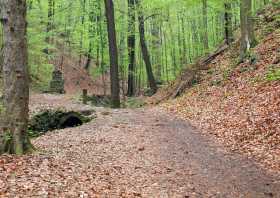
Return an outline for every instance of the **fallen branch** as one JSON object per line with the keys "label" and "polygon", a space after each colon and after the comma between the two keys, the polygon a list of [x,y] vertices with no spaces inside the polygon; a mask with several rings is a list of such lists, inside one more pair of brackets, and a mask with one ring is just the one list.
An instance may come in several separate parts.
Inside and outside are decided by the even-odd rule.
{"label": "fallen branch", "polygon": [[206,67],[219,55],[225,51],[229,46],[223,42],[223,44],[219,46],[216,50],[207,56],[205,57],[203,57],[196,62],[198,63],[196,63],[200,70],[206,70],[210,68]]}
{"label": "fallen branch", "polygon": [[207,70],[209,69],[208,65],[219,55],[223,53],[229,47],[225,42],[217,48],[214,52],[207,56],[200,59],[193,65],[191,65],[184,71],[182,77],[181,75],[181,80],[175,91],[172,95],[171,98],[173,98],[173,99],[179,96],[188,88],[192,86],[195,81],[198,81],[199,77],[199,73],[203,70]]}

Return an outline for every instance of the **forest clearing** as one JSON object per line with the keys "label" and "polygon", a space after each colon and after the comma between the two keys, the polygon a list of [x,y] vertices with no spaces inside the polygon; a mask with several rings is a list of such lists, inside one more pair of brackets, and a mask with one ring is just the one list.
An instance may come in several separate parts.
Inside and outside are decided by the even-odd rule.
{"label": "forest clearing", "polygon": [[183,0],[83,0],[79,1],[57,0],[0,0],[0,66],[0,114],[0,197],[191,197],[246,197],[251,198],[280,197],[280,8],[280,2],[276,0],[218,0],[187,1]]}

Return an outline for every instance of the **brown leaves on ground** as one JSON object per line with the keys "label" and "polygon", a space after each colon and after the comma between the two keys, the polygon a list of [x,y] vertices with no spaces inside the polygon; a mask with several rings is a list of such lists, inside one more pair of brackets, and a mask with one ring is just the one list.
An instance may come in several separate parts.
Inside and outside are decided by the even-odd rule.
{"label": "brown leaves on ground", "polygon": [[[234,150],[244,153],[255,159],[262,165],[269,169],[280,172],[280,80],[271,82],[266,80],[266,75],[279,52],[280,40],[280,32],[276,30],[262,41],[254,50],[258,62],[252,66],[248,61],[235,67],[231,65],[232,57],[235,49],[230,50],[213,61],[210,72],[204,74],[202,83],[192,88],[182,97],[174,101],[170,101],[163,105],[172,112],[177,114],[181,117],[189,120],[196,126],[206,132],[212,134]],[[272,66],[279,69],[279,64]]]}
{"label": "brown leaves on ground", "polygon": [[[96,120],[76,128],[71,128],[50,132],[31,141],[39,151],[32,155],[20,157],[5,155],[0,157],[0,197],[93,197],[122,197],[126,198],[149,197],[193,197],[241,197],[245,195],[249,197],[263,197],[266,192],[278,197],[279,182],[276,177],[267,174],[252,163],[239,155],[229,153],[220,145],[196,131],[186,122],[173,116],[158,108],[144,109],[129,109],[113,110],[98,108],[97,112],[98,116]],[[71,105],[68,100],[61,97],[61,101],[57,100],[52,105],[59,105],[62,101],[68,101],[67,105]],[[38,101],[33,97],[33,103],[32,107],[36,108],[36,101],[42,105],[42,100]],[[45,99],[50,96],[48,101],[53,100],[53,96],[45,95]],[[110,110],[110,114],[103,114]]]}
{"label": "brown leaves on ground", "polygon": [[[38,152],[29,156],[18,157],[8,155],[0,156],[0,197],[143,197],[162,196],[181,197],[185,195],[194,197],[198,195],[191,179],[187,179],[191,171],[183,167],[176,167],[186,161],[177,159],[176,155],[182,155],[181,150],[169,150],[168,140],[171,134],[169,130],[162,128],[163,124],[156,126],[160,121],[156,111],[147,112],[140,110],[108,110],[99,108],[97,119],[80,127],[50,132],[32,141]],[[60,107],[63,103],[69,107],[71,102],[62,96],[42,95],[34,95],[32,99],[31,109],[47,105],[46,108],[50,106]],[[179,145],[174,137],[174,144],[178,147],[172,146],[172,148],[181,149],[181,145]],[[110,115],[103,113],[110,111]],[[167,156],[172,159],[172,160],[164,158]]]}

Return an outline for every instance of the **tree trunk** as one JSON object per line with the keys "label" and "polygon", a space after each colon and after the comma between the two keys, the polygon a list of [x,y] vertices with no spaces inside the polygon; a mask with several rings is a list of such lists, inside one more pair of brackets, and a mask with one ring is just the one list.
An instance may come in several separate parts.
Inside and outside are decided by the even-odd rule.
{"label": "tree trunk", "polygon": [[257,43],[256,40],[254,32],[254,26],[252,14],[252,1],[250,0],[241,0],[240,3],[240,11],[241,31],[241,35],[240,54],[240,62],[243,62],[247,55],[248,55],[250,48],[254,47],[256,44]]}
{"label": "tree trunk", "polygon": [[248,10],[247,10],[248,30],[249,37],[251,48],[255,47],[257,43],[256,36],[255,38],[254,25],[254,19],[252,11],[252,0],[246,0],[246,2],[247,6],[246,6]]}
{"label": "tree trunk", "polygon": [[152,26],[151,31],[152,39],[153,57],[153,63],[155,66],[155,77],[157,82],[161,82],[161,63],[160,58],[161,60],[161,40],[160,35],[161,23],[159,23],[159,19],[155,16],[153,17],[152,18]]}
{"label": "tree trunk", "polygon": [[149,85],[153,94],[157,92],[157,85],[154,77],[151,63],[150,58],[149,52],[146,44],[145,35],[145,30],[144,17],[141,11],[140,4],[141,3],[137,0],[136,0],[138,8],[138,17],[139,25],[140,41],[143,58],[144,61],[146,65],[146,70],[149,83]]}
{"label": "tree trunk", "polygon": [[182,63],[183,65],[187,64],[187,60],[186,55],[187,57],[187,52],[186,37],[185,39],[186,35],[185,26],[185,20],[183,15],[181,18],[182,36],[181,34],[182,38],[182,44],[183,48],[182,53]]}
{"label": "tree trunk", "polygon": [[0,137],[0,153],[9,153],[21,155],[30,151],[32,151],[33,148],[30,142],[27,134],[28,120],[29,87],[28,63],[26,27],[27,27],[26,16],[26,0],[6,0],[1,2],[1,8],[2,14],[1,19],[4,31],[4,63],[3,67],[4,79],[4,115],[3,126],[1,126]]}
{"label": "tree trunk", "polygon": [[46,34],[46,42],[49,43],[50,43],[51,39],[50,33],[53,29],[53,25],[54,9],[54,1],[52,0],[48,0],[48,18],[46,32],[47,36]]}
{"label": "tree trunk", "polygon": [[101,1],[98,1],[99,18],[98,23],[98,30],[100,46],[100,55],[101,53],[100,62],[102,76],[103,92],[104,96],[106,96],[107,92],[107,88],[105,76],[106,75],[104,58],[104,52],[105,44],[103,35],[103,25],[102,27],[103,16],[101,4]]}
{"label": "tree trunk", "polygon": [[127,95],[130,97],[134,95],[135,95],[135,17],[135,1],[133,0],[128,0],[128,42],[127,40],[128,50],[129,63],[128,70],[128,90]]}
{"label": "tree trunk", "polygon": [[114,5],[112,0],[104,0],[105,5],[105,9],[107,21],[108,38],[109,44],[110,65],[111,65],[110,69],[111,83],[111,92],[112,108],[119,108],[120,106],[120,87],[119,82],[118,61],[118,54],[116,38],[115,22],[114,15]]}
{"label": "tree trunk", "polygon": [[203,2],[203,11],[202,9],[203,13],[203,35],[204,33],[203,38],[203,42],[204,48],[208,53],[209,48],[208,35],[208,18],[207,14],[208,16],[207,7],[207,0],[202,0]]}
{"label": "tree trunk", "polygon": [[225,16],[224,14],[225,22],[225,39],[227,44],[230,45],[233,41],[234,40],[233,35],[232,18],[232,9],[231,2],[227,1],[229,2],[225,2],[224,6],[225,8]]}

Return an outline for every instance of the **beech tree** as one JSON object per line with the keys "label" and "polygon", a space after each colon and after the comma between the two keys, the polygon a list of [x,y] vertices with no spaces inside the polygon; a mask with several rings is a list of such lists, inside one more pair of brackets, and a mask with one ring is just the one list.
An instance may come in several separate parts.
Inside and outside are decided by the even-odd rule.
{"label": "beech tree", "polygon": [[226,0],[224,4],[225,10],[224,19],[225,17],[225,39],[227,44],[230,45],[230,43],[234,40],[233,35],[233,30],[232,23],[233,25],[232,18],[232,4],[230,0]]}
{"label": "beech tree", "polygon": [[[120,96],[119,85],[117,81],[121,81],[122,91],[126,96],[134,96],[142,93],[149,87],[154,94],[157,89],[157,84],[166,84],[173,81],[182,70],[189,64],[193,63],[200,57],[213,51],[225,41],[229,44],[234,40],[233,32],[238,31],[241,23],[242,36],[241,41],[240,56],[243,60],[249,49],[256,44],[254,36],[254,16],[257,10],[272,1],[266,0],[244,0],[240,1],[226,0],[202,0],[196,1],[176,0],[111,0],[116,10],[108,10],[111,22],[107,24],[105,13],[107,1],[93,0],[27,0],[28,35],[29,69],[33,82],[38,82],[40,90],[44,91],[48,89],[49,83],[54,67],[53,63],[58,56],[61,60],[59,64],[68,62],[63,57],[72,57],[76,65],[84,69],[94,78],[101,79],[98,83],[103,89],[103,95],[110,94],[108,87],[111,86],[112,99],[117,101]],[[0,66],[3,65],[3,28],[1,24],[0,39]],[[110,33],[106,28],[110,23]],[[113,83],[108,83],[110,76]],[[3,0],[2,4],[8,2]],[[110,36],[115,35],[116,39]],[[111,77],[109,73],[114,73]],[[113,11],[114,17],[111,17]],[[115,32],[113,32],[113,24]],[[112,43],[116,42],[116,46]]]}
{"label": "beech tree", "polygon": [[110,66],[111,86],[111,93],[112,107],[115,108],[119,108],[120,106],[120,90],[119,79],[118,58],[118,53],[116,37],[115,23],[114,12],[114,5],[112,0],[104,0],[105,6],[105,10],[107,22],[108,39],[109,43],[109,50],[110,60],[111,68]]}
{"label": "beech tree", "polygon": [[28,61],[27,48],[27,40],[26,29],[27,25],[26,18],[26,0],[1,0],[1,20],[4,32],[4,59],[3,67],[4,89],[4,113],[3,117],[4,119],[1,127],[0,136],[0,153],[6,153],[4,152],[20,155],[32,151],[33,148],[30,142],[27,134],[28,120],[29,87]]}
{"label": "beech tree", "polygon": [[136,19],[135,12],[135,0],[128,0],[128,36],[127,40],[128,56],[129,60],[128,71],[128,90],[127,95],[129,96],[133,96],[135,93],[135,17]]}
{"label": "beech tree", "polygon": [[242,62],[249,52],[250,48],[254,47],[256,44],[256,40],[254,32],[254,20],[252,14],[252,0],[241,0],[240,3],[240,11],[241,31],[241,35],[240,54],[240,61]]}
{"label": "beech tree", "polygon": [[208,15],[207,8],[208,10],[207,4],[207,0],[202,0],[202,5],[203,3],[202,7],[203,19],[203,32],[204,30],[203,37],[203,42],[205,50],[207,51],[209,50],[208,35]]}
{"label": "beech tree", "polygon": [[137,7],[138,13],[139,32],[140,36],[140,42],[143,59],[146,65],[147,78],[148,78],[149,85],[153,94],[156,93],[157,89],[157,85],[155,80],[151,63],[149,51],[146,43],[145,34],[145,23],[143,14],[141,10],[141,2],[138,0],[136,0]]}

